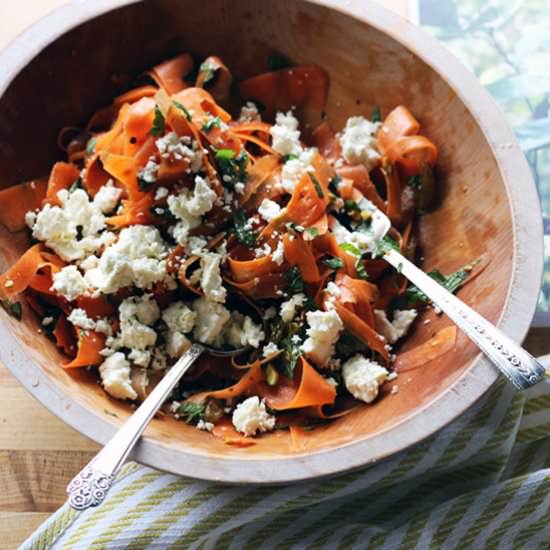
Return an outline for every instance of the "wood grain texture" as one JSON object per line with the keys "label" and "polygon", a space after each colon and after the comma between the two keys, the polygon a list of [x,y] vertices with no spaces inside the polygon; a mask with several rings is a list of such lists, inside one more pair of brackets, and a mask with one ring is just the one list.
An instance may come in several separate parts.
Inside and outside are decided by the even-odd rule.
{"label": "wood grain texture", "polygon": [[12,550],[16,548],[50,516],[50,513],[32,512],[0,512],[0,535],[1,547],[6,549]]}

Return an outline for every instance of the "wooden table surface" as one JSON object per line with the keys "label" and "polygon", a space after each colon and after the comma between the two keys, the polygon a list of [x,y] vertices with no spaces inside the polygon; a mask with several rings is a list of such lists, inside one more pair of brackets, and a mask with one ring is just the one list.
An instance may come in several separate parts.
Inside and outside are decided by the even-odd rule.
{"label": "wooden table surface", "polygon": [[[94,454],[98,450],[98,446],[63,423],[50,413],[24,390],[10,373],[0,364],[0,548],[15,548],[64,502],[66,484]],[[69,0],[3,0],[0,4],[0,50],[24,29],[41,17],[56,8],[65,4]],[[525,344],[533,354],[550,353],[550,329],[532,329]],[[406,16],[408,0],[383,0],[383,4]]]}

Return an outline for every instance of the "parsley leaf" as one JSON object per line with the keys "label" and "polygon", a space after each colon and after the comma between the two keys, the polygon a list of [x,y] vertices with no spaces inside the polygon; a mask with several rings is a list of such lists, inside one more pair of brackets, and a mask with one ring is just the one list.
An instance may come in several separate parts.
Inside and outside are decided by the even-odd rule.
{"label": "parsley leaf", "polygon": [[211,131],[214,127],[218,128],[222,128],[221,127],[222,122],[219,116],[215,116],[217,117],[211,117],[205,122],[201,128],[201,130],[207,133]]}
{"label": "parsley leaf", "polygon": [[298,344],[290,336],[285,338],[280,342],[280,346],[283,352],[280,356],[281,358],[282,368],[285,375],[291,379],[298,360],[301,354],[301,340]]}
{"label": "parsley leaf", "polygon": [[355,200],[347,199],[344,201],[344,205],[347,210],[357,211],[361,212],[361,209]]}
{"label": "parsley leaf", "polygon": [[362,254],[360,250],[354,245],[350,243],[343,243],[339,244],[339,246],[342,250],[358,257],[361,257]]}
{"label": "parsley leaf", "polygon": [[358,258],[355,264],[355,268],[357,272],[357,274],[360,279],[367,280],[369,277],[364,264],[361,258]]}
{"label": "parsley leaf", "polygon": [[320,184],[316,177],[313,174],[309,173],[308,174],[314,186],[316,191],[319,198],[322,199],[324,198],[324,193]]}
{"label": "parsley leaf", "polygon": [[69,192],[70,194],[78,189],[83,189],[83,181],[81,177],[79,176],[71,185],[68,190]]}
{"label": "parsley leaf", "polygon": [[329,268],[332,269],[336,270],[342,268],[344,265],[344,263],[340,258],[336,257],[330,257],[332,258],[328,258],[324,259],[322,263]]}
{"label": "parsley leaf", "polygon": [[190,121],[192,120],[192,117],[189,111],[184,105],[179,102],[175,100],[172,101],[173,105],[179,110],[183,112],[187,120]]}
{"label": "parsley leaf", "polygon": [[286,163],[291,160],[297,160],[298,158],[298,156],[294,154],[287,154],[289,155],[285,155],[282,157],[283,163]]}
{"label": "parsley leaf", "polygon": [[247,177],[248,156],[244,150],[241,150],[238,155],[232,149],[219,149],[215,151],[215,161],[218,169],[222,176],[222,181],[226,184],[233,186],[238,182],[242,182],[246,181]]}
{"label": "parsley leaf", "polygon": [[96,139],[97,138],[93,137],[88,141],[86,148],[86,155],[89,156],[93,155],[95,151],[96,143]]}
{"label": "parsley leaf", "polygon": [[290,268],[284,275],[285,279],[287,280],[288,286],[287,290],[290,294],[294,294],[299,293],[304,291],[305,287],[301,272],[299,267],[295,265]]}
{"label": "parsley leaf", "polygon": [[258,236],[257,232],[256,232],[249,228],[247,224],[248,222],[247,216],[245,211],[241,208],[234,211],[233,216],[233,221],[237,238],[240,243],[249,248],[253,247],[255,244]]}
{"label": "parsley leaf", "polygon": [[280,54],[274,54],[268,57],[268,68],[270,71],[274,71],[286,68],[292,67],[293,65],[289,58],[287,56]]}
{"label": "parsley leaf", "polygon": [[204,73],[204,77],[203,84],[207,84],[214,79],[216,70],[216,66],[209,62],[205,61],[200,65],[199,70],[200,73]]}
{"label": "parsley leaf", "polygon": [[189,424],[195,423],[204,418],[204,413],[205,405],[201,403],[188,402],[181,403],[177,411],[178,414],[184,417],[185,422]]}
{"label": "parsley leaf", "polygon": [[8,300],[2,300],[1,303],[2,307],[13,317],[18,320],[21,320],[22,316],[22,306],[20,302],[12,302]]}
{"label": "parsley leaf", "polygon": [[397,242],[386,234],[377,244],[377,255],[382,256],[388,252],[392,250],[398,251],[400,250]]}
{"label": "parsley leaf", "polygon": [[156,105],[155,108],[153,124],[151,129],[150,134],[155,137],[160,137],[164,133],[165,129],[165,119],[158,105]]}
{"label": "parsley leaf", "polygon": [[381,113],[379,105],[375,105],[373,108],[371,116],[371,122],[375,123],[377,122],[381,122],[382,118],[381,117]]}

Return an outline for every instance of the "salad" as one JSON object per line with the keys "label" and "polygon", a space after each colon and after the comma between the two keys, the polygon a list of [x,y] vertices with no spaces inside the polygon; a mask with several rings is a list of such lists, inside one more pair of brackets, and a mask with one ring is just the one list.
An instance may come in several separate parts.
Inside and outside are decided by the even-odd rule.
{"label": "salad", "polygon": [[[136,402],[143,400],[163,375],[195,341],[212,347],[242,350],[233,359],[204,355],[183,379],[164,407],[165,412],[238,445],[253,444],[253,436],[276,429],[302,430],[374,401],[385,383],[395,378],[395,347],[409,331],[425,298],[382,259],[385,247],[396,247],[412,259],[416,252],[415,220],[433,205],[435,190],[433,170],[439,151],[420,131],[420,124],[404,105],[383,111],[359,106],[342,129],[334,130],[324,112],[329,86],[328,75],[319,66],[294,66],[278,58],[271,71],[236,83],[221,59],[211,56],[197,66],[188,53],[160,64],[138,78],[137,85],[94,114],[83,130],[65,129],[59,139],[67,160],[55,163],[47,179],[24,183],[1,192],[3,204],[11,204],[0,216],[0,222],[14,232],[27,227],[34,243],[0,279],[0,291],[4,306],[17,318],[31,309],[40,319],[41,328],[69,359],[59,367],[93,369],[106,392],[114,398]],[[389,234],[380,242],[378,208],[393,222]],[[456,289],[467,275],[463,271],[446,280]]]}

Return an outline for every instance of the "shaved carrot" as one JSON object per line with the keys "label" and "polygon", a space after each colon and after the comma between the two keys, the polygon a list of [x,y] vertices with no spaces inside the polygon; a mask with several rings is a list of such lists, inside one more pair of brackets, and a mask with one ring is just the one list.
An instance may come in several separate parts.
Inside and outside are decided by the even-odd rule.
{"label": "shaved carrot", "polygon": [[240,283],[231,280],[227,280],[228,284],[229,284],[239,290],[248,297],[258,299],[279,298],[281,293],[288,285],[283,273],[268,273],[268,274],[254,278],[248,281]]}
{"label": "shaved carrot", "polygon": [[[33,180],[0,191],[0,204],[4,205],[0,210],[0,224],[4,226],[9,232],[16,232],[26,228],[25,215],[27,212],[35,210],[40,207],[46,195],[46,190],[48,184],[46,180]],[[9,207],[4,206],[9,205]]]}
{"label": "shaved carrot", "polygon": [[76,357],[68,363],[62,366],[67,369],[99,364],[103,362],[105,358],[99,352],[105,347],[106,335],[90,331],[86,331],[80,330],[78,340],[78,348]]}
{"label": "shaved carrot", "polygon": [[183,54],[166,61],[156,66],[148,73],[161,88],[165,89],[168,94],[175,94],[190,86],[185,80],[185,77],[189,75],[194,69],[194,62],[192,58],[189,54]]}
{"label": "shaved carrot", "polygon": [[104,170],[98,153],[96,153],[87,160],[85,173],[84,174],[84,183],[87,191],[93,198],[101,188],[108,182],[111,177],[109,173]]}
{"label": "shaved carrot", "polygon": [[59,204],[59,200],[57,194],[60,190],[67,189],[80,177],[80,171],[72,164],[61,162],[57,162],[53,167],[49,178],[46,196],[46,200],[52,204]]}
{"label": "shaved carrot", "polygon": [[117,308],[102,295],[96,297],[92,297],[83,295],[77,298],[76,301],[77,307],[85,310],[89,318],[95,319],[114,316],[117,312]]}
{"label": "shaved carrot", "polygon": [[155,105],[155,100],[150,97],[144,97],[132,104],[128,110],[128,115],[124,123],[124,129],[131,140],[132,139],[141,142],[148,136],[153,124]]}
{"label": "shaved carrot", "polygon": [[229,257],[228,260],[229,269],[235,282],[240,283],[249,281],[255,278],[275,272],[280,271],[281,267],[274,262],[271,256],[265,256],[249,260],[239,260]]}
{"label": "shaved carrot", "polygon": [[[385,207],[384,202],[380,196],[375,186],[371,180],[368,171],[364,165],[355,165],[353,166],[343,166],[337,170],[338,175],[347,180],[351,180],[353,186],[359,191],[378,208],[384,211]],[[339,189],[342,184],[340,184]]]}
{"label": "shaved carrot", "polygon": [[252,437],[247,437],[236,431],[228,417],[223,417],[220,421],[216,423],[212,431],[213,436],[222,438],[226,444],[238,447],[248,447],[256,444]]}
{"label": "shaved carrot", "polygon": [[385,119],[378,133],[378,146],[382,153],[385,153],[390,146],[400,137],[414,135],[418,134],[420,127],[419,123],[405,106],[399,105],[390,112]]}
{"label": "shaved carrot", "polygon": [[297,265],[300,269],[304,282],[313,283],[320,281],[320,274],[312,248],[311,242],[307,242],[299,235],[293,238],[286,233],[283,238],[285,258],[289,262],[291,266]]}
{"label": "shaved carrot", "polygon": [[134,103],[142,99],[154,96],[158,89],[153,86],[149,85],[145,85],[140,87],[132,89],[127,92],[116,97],[113,101],[113,105],[119,107],[126,103]]}
{"label": "shaved carrot", "polygon": [[313,131],[312,138],[313,142],[318,148],[323,157],[330,159],[336,159],[341,156],[341,148],[339,140],[337,138],[335,133],[327,122],[323,122]]}
{"label": "shaved carrot", "polygon": [[57,346],[62,349],[65,354],[70,357],[74,356],[77,350],[75,334],[74,328],[70,325],[65,316],[66,315],[61,314],[56,323],[53,333]]}
{"label": "shaved carrot", "polygon": [[126,156],[108,153],[102,156],[102,161],[105,171],[122,184],[127,193],[130,200],[136,200],[143,197],[144,193],[139,190],[137,177],[139,169],[138,163],[134,158]]}
{"label": "shaved carrot", "polygon": [[150,225],[155,223],[155,218],[151,211],[153,203],[153,198],[151,194],[147,194],[136,200],[122,200],[122,210],[114,216],[107,218],[106,222],[113,227],[121,228],[136,224],[145,225]]}
{"label": "shaved carrot", "polygon": [[428,164],[433,167],[437,161],[438,151],[435,145],[430,140],[423,136],[405,136],[397,139],[387,148],[386,154],[391,161],[399,167],[405,177],[410,177],[418,174],[424,165]]}

